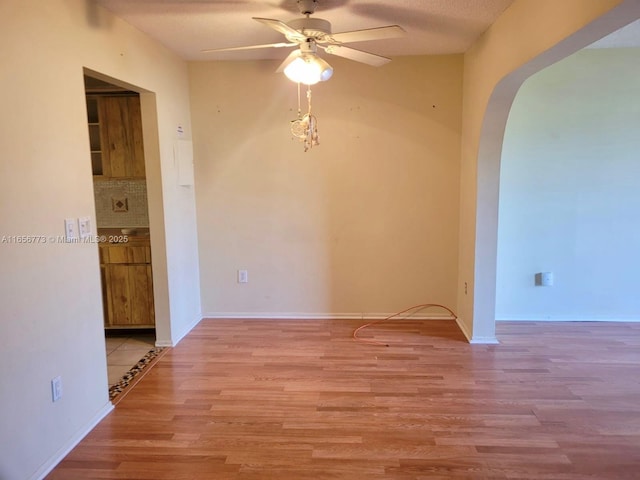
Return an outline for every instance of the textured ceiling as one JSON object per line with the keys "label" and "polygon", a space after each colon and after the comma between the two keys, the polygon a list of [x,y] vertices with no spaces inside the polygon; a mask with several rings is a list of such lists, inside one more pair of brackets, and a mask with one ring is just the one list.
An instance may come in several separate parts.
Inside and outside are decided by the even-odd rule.
{"label": "textured ceiling", "polygon": [[[279,42],[285,41],[281,34],[251,19],[255,16],[287,21],[301,17],[295,0],[96,0],[98,3],[188,60],[212,60],[283,59],[289,52],[274,48],[220,53],[202,53],[200,50]],[[408,34],[403,38],[356,43],[355,48],[386,56],[463,53],[514,0],[319,0],[314,16],[331,21],[333,33],[393,24],[402,26]]]}

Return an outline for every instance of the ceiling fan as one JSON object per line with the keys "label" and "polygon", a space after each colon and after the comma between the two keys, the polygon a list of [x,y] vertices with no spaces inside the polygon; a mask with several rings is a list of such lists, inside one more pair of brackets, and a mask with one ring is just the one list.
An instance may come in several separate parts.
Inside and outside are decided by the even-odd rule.
{"label": "ceiling fan", "polygon": [[330,21],[319,18],[312,18],[319,0],[296,0],[301,13],[305,17],[292,20],[286,23],[275,19],[253,17],[253,19],[283,34],[288,42],[203,50],[202,53],[270,48],[300,47],[293,51],[289,55],[275,72],[284,72],[287,77],[296,82],[309,85],[322,81],[326,81],[331,77],[333,70],[329,64],[317,55],[317,48],[323,49],[326,53],[374,66],[380,66],[390,62],[389,58],[349,47],[343,44],[355,42],[388,39],[402,36],[406,33],[399,25],[391,25],[374,28],[336,33],[332,33]]}

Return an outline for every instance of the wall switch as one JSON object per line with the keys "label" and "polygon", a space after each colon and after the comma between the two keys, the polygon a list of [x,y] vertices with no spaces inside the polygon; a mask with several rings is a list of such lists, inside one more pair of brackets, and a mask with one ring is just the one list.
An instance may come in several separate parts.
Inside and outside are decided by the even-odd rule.
{"label": "wall switch", "polygon": [[238,270],[238,283],[248,283],[248,271],[246,270]]}
{"label": "wall switch", "polygon": [[67,242],[71,242],[79,239],[78,228],[78,224],[76,218],[65,218],[65,237]]}
{"label": "wall switch", "polygon": [[79,229],[79,235],[80,239],[85,239],[90,237],[91,235],[91,230],[90,217],[81,217],[78,219]]}
{"label": "wall switch", "polygon": [[62,397],[63,393],[62,384],[62,380],[60,376],[57,376],[51,380],[52,400],[53,402],[57,402]]}

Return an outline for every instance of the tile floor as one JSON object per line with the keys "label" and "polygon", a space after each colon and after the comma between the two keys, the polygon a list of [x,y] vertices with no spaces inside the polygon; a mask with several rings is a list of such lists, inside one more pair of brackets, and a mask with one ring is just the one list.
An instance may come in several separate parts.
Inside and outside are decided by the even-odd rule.
{"label": "tile floor", "polygon": [[141,334],[132,333],[127,335],[106,337],[106,344],[108,375],[109,386],[114,385],[155,346],[155,335],[147,333]]}

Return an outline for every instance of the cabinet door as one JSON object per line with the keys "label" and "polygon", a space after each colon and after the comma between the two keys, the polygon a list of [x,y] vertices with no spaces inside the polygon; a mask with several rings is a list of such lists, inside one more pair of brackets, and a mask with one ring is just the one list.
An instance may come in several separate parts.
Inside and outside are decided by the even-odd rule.
{"label": "cabinet door", "polygon": [[132,326],[130,294],[129,266],[125,265],[111,265],[106,265],[107,302],[108,314],[108,326]]}
{"label": "cabinet door", "polygon": [[107,289],[106,268],[107,267],[103,264],[100,265],[101,285],[102,289],[103,311],[103,316],[105,324],[108,325],[109,321],[109,310]]}
{"label": "cabinet door", "polygon": [[131,245],[110,245],[103,248],[105,252],[106,263],[116,264],[147,263],[151,263],[150,246],[146,245],[137,245],[133,244]]}
{"label": "cabinet door", "polygon": [[153,292],[151,276],[151,267],[148,265],[132,265],[128,267],[129,269],[129,277],[131,316],[131,323],[135,325],[150,325],[154,324],[153,296]]}
{"label": "cabinet door", "polygon": [[99,108],[102,149],[102,164],[103,175],[107,177],[130,177],[145,178],[145,173],[141,114],[139,97],[129,96],[102,96],[100,100]]}
{"label": "cabinet door", "polygon": [[106,96],[100,98],[100,121],[102,136],[102,149],[103,175],[109,177],[123,177],[127,176],[125,165],[131,149],[129,145],[129,138],[130,124],[126,97],[112,97]]}
{"label": "cabinet door", "polygon": [[105,265],[107,290],[106,294],[108,311],[107,320],[107,326],[118,327],[153,326],[155,322],[154,317],[153,292],[151,266],[143,264],[136,265],[116,264]]}
{"label": "cabinet door", "polygon": [[130,125],[130,137],[131,153],[130,162],[128,166],[128,176],[144,178],[145,174],[144,152],[143,147],[142,125],[140,101],[139,97],[127,97],[127,102]]}

